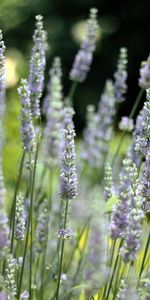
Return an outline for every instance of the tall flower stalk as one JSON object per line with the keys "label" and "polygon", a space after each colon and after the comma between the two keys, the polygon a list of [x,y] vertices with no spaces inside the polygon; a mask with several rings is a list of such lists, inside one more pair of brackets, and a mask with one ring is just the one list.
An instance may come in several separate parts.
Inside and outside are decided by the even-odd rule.
{"label": "tall flower stalk", "polygon": [[44,156],[44,161],[46,165],[50,168],[56,165],[59,163],[62,150],[62,146],[63,140],[62,140],[63,118],[63,109],[62,94],[62,90],[61,75],[62,77],[60,58],[56,57],[54,60],[52,67],[50,70],[50,81],[48,87],[48,93],[45,100],[44,105],[45,110],[46,114],[46,126],[44,132],[44,150],[43,148]]}
{"label": "tall flower stalk", "polygon": [[98,110],[95,114],[92,107],[90,105],[88,112],[87,126],[84,132],[83,150],[82,155],[83,160],[85,161],[93,168],[99,169],[103,167],[108,150],[108,144],[113,134],[113,118],[116,111],[115,106],[116,102],[114,94],[114,86],[111,80],[107,80],[104,91],[99,102]]}
{"label": "tall flower stalk", "polygon": [[58,237],[62,239],[61,250],[59,266],[58,277],[57,287],[56,294],[56,298],[57,300],[59,296],[59,292],[61,276],[63,260],[64,252],[65,239],[67,239],[71,237],[71,232],[70,228],[67,228],[67,219],[68,215],[69,201],[77,196],[77,179],[75,163],[75,158],[74,139],[75,133],[73,124],[72,122],[68,124],[64,130],[64,140],[63,155],[61,167],[60,186],[60,193],[61,197],[65,202],[65,209],[63,227],[58,232]]}
{"label": "tall flower stalk", "polygon": [[36,28],[34,32],[33,39],[34,45],[33,45],[31,57],[30,62],[30,66],[28,82],[29,90],[31,94],[31,109],[33,117],[38,118],[40,117],[40,99],[42,95],[43,88],[44,82],[44,74],[46,62],[45,51],[46,53],[47,44],[46,39],[47,41],[47,36],[46,32],[43,28],[43,18],[41,15],[37,15],[36,18]]}
{"label": "tall flower stalk", "polygon": [[70,79],[76,82],[82,82],[85,80],[90,69],[91,64],[93,59],[93,53],[95,50],[95,41],[96,33],[98,28],[97,17],[97,12],[98,12],[96,8],[91,8],[90,10],[90,14],[89,18],[87,22],[87,26],[86,35],[83,40],[81,46],[81,47],[76,56],[74,61],[73,66],[70,72]]}

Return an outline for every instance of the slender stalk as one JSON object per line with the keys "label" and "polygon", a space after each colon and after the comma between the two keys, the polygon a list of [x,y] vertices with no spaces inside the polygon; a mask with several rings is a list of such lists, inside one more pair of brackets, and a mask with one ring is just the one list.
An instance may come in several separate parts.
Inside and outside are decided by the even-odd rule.
{"label": "slender stalk", "polygon": [[29,228],[30,232],[30,240],[31,238],[30,243],[30,268],[29,285],[29,289],[30,299],[32,299],[32,261],[33,245],[33,205],[32,188],[32,181],[33,177],[32,170],[32,164],[31,153],[29,153],[29,157],[30,173],[30,200],[31,198],[30,207],[30,230]]}
{"label": "slender stalk", "polygon": [[[37,144],[35,156],[33,170],[33,175],[31,184],[32,184],[31,190],[31,194],[30,205],[28,221],[27,228],[27,233],[25,243],[23,258],[23,262],[21,271],[19,284],[18,293],[18,298],[19,300],[22,284],[23,276],[25,264],[26,255],[27,253],[27,249],[29,237],[30,227],[32,215],[33,205],[33,198],[34,194],[35,178],[37,162],[38,155],[39,145],[40,138],[39,137]],[[29,290],[31,294],[30,295],[30,299],[32,299],[32,290],[31,286],[32,274],[32,266],[29,267],[31,267],[30,272],[30,285]],[[31,250],[30,255],[30,259],[31,261],[32,253],[32,244],[30,250]],[[32,240],[32,237],[31,238]]]}
{"label": "slender stalk", "polygon": [[23,151],[20,163],[18,172],[16,182],[14,195],[11,209],[10,218],[10,228],[12,227],[11,244],[11,254],[13,251],[14,239],[15,223],[16,206],[16,200],[18,191],[20,184],[23,168],[25,156],[25,151]]}
{"label": "slender stalk", "polygon": [[[129,118],[133,118],[137,109],[138,106],[143,95],[144,91],[144,89],[141,89],[138,95],[131,111],[129,115]],[[123,141],[126,134],[126,132],[123,132],[120,138],[120,140],[115,153],[113,157],[111,165],[113,166],[116,159],[116,157],[117,157],[121,147]]]}
{"label": "slender stalk", "polygon": [[[44,285],[44,281],[45,269],[45,265],[47,252],[48,238],[48,233],[46,237],[45,247],[43,255],[42,269],[41,276],[41,281],[40,296],[40,300],[43,300],[44,298],[44,290],[43,292]],[[53,186],[54,170],[52,170],[50,176],[51,174],[50,179],[50,189],[49,204],[49,217],[50,215],[51,206],[52,198]],[[48,223],[49,225],[49,221],[48,219]]]}
{"label": "slender stalk", "polygon": [[150,233],[149,233],[145,248],[144,254],[141,266],[139,275],[139,279],[141,277],[143,270],[146,258],[150,243]]}
{"label": "slender stalk", "polygon": [[[113,240],[110,250],[110,257],[108,261],[108,267],[111,268],[111,264],[112,264],[115,251],[116,244],[116,240],[117,239]],[[107,282],[106,282],[104,287],[103,290],[103,295],[107,294],[106,293],[107,286]],[[108,247],[107,248],[108,250]]]}
{"label": "slender stalk", "polygon": [[72,84],[68,94],[67,98],[69,98],[70,102],[73,102],[73,96],[77,87],[77,85],[78,83],[74,81]]}
{"label": "slender stalk", "polygon": [[70,266],[73,261],[74,256],[77,249],[78,249],[78,245],[81,238],[85,230],[85,229],[89,224],[91,220],[91,215],[86,221],[81,231],[75,246],[73,250],[71,255],[70,256],[69,260],[64,269],[65,274],[67,271],[68,270],[70,269]]}
{"label": "slender stalk", "polygon": [[[58,300],[59,294],[60,283],[62,268],[63,259],[64,249],[65,241],[63,238],[61,246],[61,252],[60,261],[58,275],[57,287],[56,294],[56,300]],[[64,229],[66,229],[67,220],[68,210],[68,206],[69,202],[67,199],[65,202],[65,210],[64,225]]]}
{"label": "slender stalk", "polygon": [[119,251],[121,247],[122,243],[122,241],[121,239],[120,244],[118,250],[118,251],[114,265],[112,274],[109,285],[107,293],[105,300],[108,300],[109,299],[109,295],[111,290],[112,285],[116,270],[117,270],[117,266],[119,259]]}

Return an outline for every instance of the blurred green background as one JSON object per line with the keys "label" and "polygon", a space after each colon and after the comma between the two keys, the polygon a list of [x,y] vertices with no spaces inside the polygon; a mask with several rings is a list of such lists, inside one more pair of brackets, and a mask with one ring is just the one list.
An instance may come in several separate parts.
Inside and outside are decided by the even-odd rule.
{"label": "blurred green background", "polygon": [[7,176],[14,169],[15,161],[14,159],[16,151],[20,151],[19,125],[18,119],[19,115],[19,100],[16,92],[20,78],[28,76],[28,66],[32,43],[32,37],[35,25],[35,15],[40,14],[44,15],[44,26],[48,33],[48,40],[49,48],[47,52],[47,70],[45,83],[47,83],[48,77],[48,71],[51,65],[54,56],[59,55],[62,60],[64,95],[66,95],[70,86],[68,75],[76,53],[79,47],[80,41],[83,35],[85,20],[87,19],[89,8],[96,6],[99,10],[99,32],[96,51],[91,70],[85,83],[81,84],[75,94],[74,104],[76,112],[75,122],[77,133],[81,132],[85,124],[85,116],[87,104],[92,103],[97,105],[106,79],[112,78],[115,70],[120,46],[127,46],[129,53],[129,59],[128,72],[129,70],[128,82],[129,86],[127,96],[127,101],[122,104],[119,111],[119,116],[128,114],[138,92],[138,82],[139,70],[141,62],[147,58],[150,50],[150,44],[149,40],[150,34],[150,0],[123,0],[119,1],[115,0],[41,0],[0,0],[0,27],[3,31],[5,43],[7,48],[7,78],[8,84],[7,95],[6,136],[7,141],[5,155],[9,159],[9,165],[7,168]]}

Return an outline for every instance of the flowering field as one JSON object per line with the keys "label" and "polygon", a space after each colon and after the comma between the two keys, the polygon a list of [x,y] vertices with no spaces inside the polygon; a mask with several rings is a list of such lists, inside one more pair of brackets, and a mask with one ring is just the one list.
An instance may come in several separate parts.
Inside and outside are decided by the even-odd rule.
{"label": "flowering field", "polygon": [[[80,89],[80,85],[84,83],[90,70],[96,45],[96,33],[98,29],[97,14],[97,9],[91,8],[87,22],[86,33],[74,61],[69,75],[70,81],[70,89],[65,96],[63,91],[61,61],[59,57],[55,57],[49,72],[49,81],[46,94],[42,103],[46,63],[47,35],[43,27],[43,19],[41,15],[36,16],[36,26],[33,36],[33,44],[29,67],[29,74],[27,79],[21,79],[17,92],[20,100],[20,111],[18,121],[20,128],[22,148],[16,155],[18,160],[18,168],[14,179],[15,184],[11,186],[3,174],[4,158],[4,151],[7,144],[7,139],[5,134],[6,98],[6,74],[5,43],[0,31],[0,300],[14,299],[53,300],[85,299],[94,300],[121,300],[125,299],[134,300],[150,300],[150,252],[149,248],[150,240],[149,224],[150,218],[150,56],[141,65],[139,73],[139,93],[135,98],[129,117],[125,116],[118,122],[118,109],[126,99],[128,54],[126,48],[120,48],[115,74],[107,80],[96,111],[92,103],[87,108],[86,126],[80,141],[76,137],[73,119],[75,114],[74,105],[76,89]],[[121,133],[117,137],[115,131],[116,122]],[[143,108],[139,113],[139,105],[143,101]],[[18,137],[14,136],[14,140],[18,141]]]}

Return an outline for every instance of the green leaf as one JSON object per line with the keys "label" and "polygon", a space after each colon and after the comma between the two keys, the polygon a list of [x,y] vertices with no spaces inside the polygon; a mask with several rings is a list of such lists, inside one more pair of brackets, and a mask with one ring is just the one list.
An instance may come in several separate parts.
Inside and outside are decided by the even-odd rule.
{"label": "green leaf", "polygon": [[112,212],[112,209],[114,205],[118,203],[119,200],[116,195],[112,195],[107,201],[105,207],[105,213],[109,213]]}

